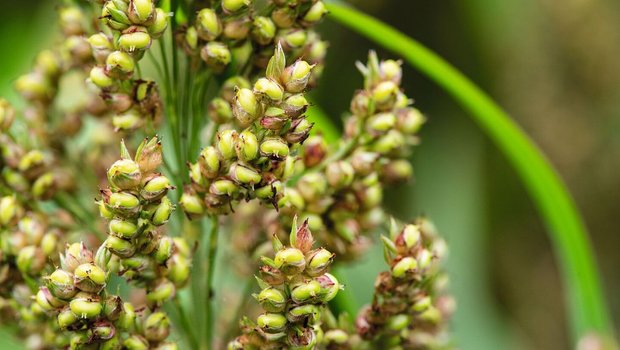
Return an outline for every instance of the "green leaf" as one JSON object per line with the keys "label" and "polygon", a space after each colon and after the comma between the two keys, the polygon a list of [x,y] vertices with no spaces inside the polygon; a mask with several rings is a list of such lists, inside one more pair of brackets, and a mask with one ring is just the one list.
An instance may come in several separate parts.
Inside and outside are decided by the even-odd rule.
{"label": "green leaf", "polygon": [[340,139],[340,132],[338,129],[327,115],[320,107],[315,105],[311,105],[306,112],[306,116],[309,121],[320,127],[320,128],[314,126],[310,133],[314,134],[321,133],[327,143],[332,144],[337,143]]}
{"label": "green leaf", "polygon": [[449,93],[463,107],[507,158],[520,177],[542,218],[549,233],[558,261],[566,290],[568,307],[570,314],[572,335],[575,342],[589,332],[597,332],[607,336],[612,334],[610,317],[603,294],[595,260],[584,224],[571,197],[562,181],[552,166],[538,148],[512,119],[478,87],[461,73],[440,57],[419,43],[386,24],[353,8],[330,2],[328,8],[331,14],[330,18],[351,29],[404,58],[406,62],[426,75]]}

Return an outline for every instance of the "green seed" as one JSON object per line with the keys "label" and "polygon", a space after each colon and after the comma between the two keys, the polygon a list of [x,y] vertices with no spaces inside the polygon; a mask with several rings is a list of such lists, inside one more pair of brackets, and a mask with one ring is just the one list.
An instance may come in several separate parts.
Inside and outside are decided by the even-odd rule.
{"label": "green seed", "polygon": [[282,330],[287,325],[287,320],[285,316],[281,314],[277,313],[266,313],[261,315],[257,318],[257,322],[258,326],[266,331],[270,332]]}
{"label": "green seed", "polygon": [[282,100],[284,93],[283,88],[276,82],[267,78],[259,78],[256,82],[254,86],[254,93],[264,96],[270,100],[275,102],[279,102]]}
{"label": "green seed", "polygon": [[134,222],[118,219],[114,219],[110,221],[109,226],[110,231],[115,235],[122,238],[131,238],[135,236],[138,232],[138,227]]}
{"label": "green seed", "polygon": [[319,294],[321,288],[320,283],[314,280],[296,286],[292,289],[291,294],[291,298],[297,303],[302,303],[314,298]]}
{"label": "green seed", "polygon": [[412,257],[405,257],[397,262],[392,268],[392,276],[396,278],[403,278],[408,274],[416,270],[418,265],[416,260]]}
{"label": "green seed", "polygon": [[133,52],[137,50],[143,50],[148,48],[151,44],[152,40],[150,35],[147,32],[137,31],[136,32],[124,34],[121,35],[118,42],[119,47],[124,50],[129,52]]}
{"label": "green seed", "polygon": [[222,30],[222,25],[217,15],[213,9],[209,8],[204,8],[198,12],[196,19],[196,25],[200,38],[206,41],[211,41],[217,38],[221,34]]}
{"label": "green seed", "polygon": [[73,299],[70,303],[70,310],[79,318],[83,318],[90,319],[99,316],[102,310],[102,304],[98,301],[91,300],[85,297]]}

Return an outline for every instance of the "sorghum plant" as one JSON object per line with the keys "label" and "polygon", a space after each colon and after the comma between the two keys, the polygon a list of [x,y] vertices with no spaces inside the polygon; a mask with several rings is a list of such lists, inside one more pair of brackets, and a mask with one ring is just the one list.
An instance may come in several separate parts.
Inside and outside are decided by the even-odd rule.
{"label": "sorghum plant", "polygon": [[375,292],[372,304],[364,308],[358,315],[356,322],[357,332],[362,338],[377,341],[387,348],[397,347],[414,348],[450,348],[445,327],[445,320],[451,315],[454,304],[452,299],[445,294],[446,278],[440,267],[441,258],[445,256],[446,248],[444,241],[439,238],[432,223],[423,218],[417,220],[416,224],[406,225],[399,232],[394,222],[391,229],[390,238],[383,236],[385,258],[391,270],[380,274],[375,283]]}
{"label": "sorghum plant", "polygon": [[[18,79],[15,86],[28,102],[22,114],[0,99],[0,312],[2,324],[17,324],[16,333],[31,349],[216,349],[442,349],[452,347],[445,328],[454,304],[446,292],[446,277],[440,265],[447,248],[426,218],[398,229],[382,206],[383,187],[412,178],[413,170],[406,158],[418,141],[416,134],[426,120],[400,88],[402,73],[399,60],[380,61],[372,51],[367,64],[357,64],[365,80],[362,88],[354,93],[341,141],[330,146],[321,135],[321,126],[310,122],[305,114],[313,108],[305,93],[318,84],[327,47],[313,28],[327,12],[324,2],[315,0],[222,1],[76,0],[59,7],[60,44],[38,55],[32,72]],[[372,304],[359,310],[344,310],[336,298],[346,298],[346,287],[329,269],[331,265],[354,264],[365,251],[382,243],[389,271],[378,275]],[[218,296],[230,292],[224,283],[214,284],[215,271],[236,272],[239,278],[258,283],[240,295],[237,314],[234,305],[215,306]],[[75,83],[83,92],[68,106],[56,100],[60,90]],[[389,228],[390,236],[379,238],[376,233]]]}

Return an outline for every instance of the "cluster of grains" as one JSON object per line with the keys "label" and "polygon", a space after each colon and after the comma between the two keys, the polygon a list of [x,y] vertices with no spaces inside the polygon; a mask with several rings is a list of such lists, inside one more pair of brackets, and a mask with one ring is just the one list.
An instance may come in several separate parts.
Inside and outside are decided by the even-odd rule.
{"label": "cluster of grains", "polygon": [[185,188],[181,203],[187,215],[191,217],[197,217],[206,214],[228,214],[233,208],[233,203],[243,199],[247,200],[257,198],[276,207],[283,206],[288,199],[284,194],[284,185],[294,172],[297,151],[303,141],[308,137],[312,124],[306,120],[304,113],[309,105],[303,93],[311,75],[312,65],[302,60],[297,61],[287,67],[284,52],[279,44],[267,69],[266,76],[258,79],[250,89],[246,81],[216,102],[219,115],[235,116],[235,124],[217,133],[214,146],[205,147],[201,152],[197,163],[190,164],[191,184]]}
{"label": "cluster of grains", "polygon": [[337,295],[340,285],[335,277],[327,272],[335,255],[323,248],[313,249],[314,240],[306,222],[298,228],[294,225],[291,233],[290,246],[286,247],[274,236],[273,241],[275,253],[274,258],[261,257],[260,278],[257,278],[261,291],[254,296],[260,304],[264,312],[253,322],[246,318],[241,322],[243,334],[229,343],[228,349],[314,349],[322,338],[321,321],[325,304]]}
{"label": "cluster of grains", "polygon": [[93,35],[88,38],[96,64],[91,70],[89,81],[99,88],[101,97],[107,102],[109,108],[114,114],[112,122],[115,129],[131,131],[142,127],[148,122],[157,121],[162,111],[161,100],[155,82],[134,78],[138,63],[150,47],[153,41],[161,36],[168,26],[168,15],[162,9],[155,6],[154,0],[110,0],[100,2],[102,6],[101,18],[107,30]]}

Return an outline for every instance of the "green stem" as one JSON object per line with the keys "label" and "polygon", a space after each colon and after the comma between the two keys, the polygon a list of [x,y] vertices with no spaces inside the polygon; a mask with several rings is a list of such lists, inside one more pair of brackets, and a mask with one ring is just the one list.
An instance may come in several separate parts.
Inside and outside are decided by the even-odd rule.
{"label": "green stem", "polygon": [[[170,79],[170,68],[167,55],[165,42],[165,35],[160,38],[159,47],[160,45],[160,53],[162,58],[166,87],[166,101],[165,105],[166,115],[166,122],[169,127],[173,142],[177,167],[176,171],[180,173],[183,168],[182,160],[180,158],[180,151],[179,149],[180,141],[178,137],[178,116],[175,105],[176,88]],[[182,182],[182,178],[177,180]]]}
{"label": "green stem", "polygon": [[[166,51],[165,38],[164,34],[160,39],[159,44],[160,48],[160,52],[162,59],[166,91],[165,96],[166,101],[164,106],[166,113],[166,126],[172,138],[172,145],[175,155],[174,154],[176,169],[173,170],[169,163],[165,162],[165,165],[173,176],[173,181],[177,188],[177,201],[179,200],[182,192],[184,179],[181,175],[187,173],[184,172],[185,164],[181,155],[179,132],[178,134],[179,121],[176,105],[176,88],[170,80],[170,67],[168,61],[168,56]],[[178,210],[176,215],[179,227],[182,227],[184,217],[182,211]],[[176,49],[173,44],[172,50]]]}
{"label": "green stem", "polygon": [[171,0],[171,8],[174,13],[174,15],[171,20],[170,41],[171,39],[172,65],[172,71],[173,81],[176,85],[172,92],[174,102],[178,112],[178,92],[181,87],[181,82],[179,78],[179,69],[177,47],[175,38],[175,34],[177,27],[177,18],[176,18],[179,4],[177,0]]}
{"label": "green stem", "polygon": [[136,67],[136,71],[138,79],[142,79],[143,75],[142,74],[142,70],[139,62],[137,62]]}
{"label": "green stem", "polygon": [[611,321],[592,249],[585,226],[573,200],[559,176],[543,154],[514,121],[492,100],[479,88],[461,73],[440,57],[419,43],[393,28],[375,19],[352,8],[331,2],[328,6],[331,18],[403,57],[409,64],[418,69],[443,88],[465,109],[507,158],[518,174],[542,217],[551,239],[558,261],[566,290],[566,301],[570,314],[572,336],[574,342],[590,332],[613,336]]}
{"label": "green stem", "polygon": [[193,349],[199,349],[198,344],[199,346],[198,340],[193,331],[193,329],[190,324],[189,318],[183,306],[180,302],[178,298],[174,298],[174,304],[179,316],[183,329],[184,333],[186,333],[187,339]]}
{"label": "green stem", "polygon": [[[192,225],[198,230],[196,235],[192,237],[188,237],[190,241],[195,242],[196,247],[192,263],[194,267],[191,272],[190,290],[192,303],[204,299],[204,278],[206,274],[207,267],[205,262],[206,256],[206,250],[200,250],[202,244],[208,240],[207,223],[207,218],[203,218],[196,221],[185,221],[188,226]],[[198,330],[202,331],[205,327],[205,316],[202,308],[194,307],[192,310],[194,323],[193,327]],[[204,341],[202,337],[205,333],[200,331],[201,337],[201,345],[204,345]]]}
{"label": "green stem", "polygon": [[[166,102],[165,107],[167,120],[166,121],[169,126],[170,131],[173,141],[173,146],[175,154],[175,158],[177,167],[176,172],[180,175],[184,174],[183,170],[185,166],[185,162],[182,152],[182,141],[180,138],[180,125],[179,114],[180,110],[178,104],[178,91],[180,83],[178,79],[178,67],[176,49],[177,51],[174,35],[174,31],[176,27],[174,17],[172,19],[172,25],[170,29],[170,41],[171,39],[170,49],[172,53],[173,62],[171,67],[168,60],[168,55],[166,45],[166,34],[159,39],[160,53],[162,57],[163,66],[166,84]],[[177,186],[183,182],[183,177],[176,180]],[[176,9],[174,0],[172,10]],[[170,71],[172,68],[172,80]]]}
{"label": "green stem", "polygon": [[193,110],[190,128],[190,145],[189,149],[190,157],[195,157],[200,145],[200,135],[206,122],[208,121],[206,114],[204,103],[209,85],[210,85],[212,76],[210,70],[204,69],[194,82],[193,94],[194,93],[192,105]]}
{"label": "green stem", "polygon": [[190,57],[188,56],[186,61],[184,85],[183,92],[181,110],[181,115],[183,116],[183,120],[181,132],[182,146],[182,153],[184,157],[184,162],[187,162],[189,159],[189,150],[188,152],[190,142],[189,133],[189,125],[192,118],[192,114],[190,110],[191,102],[191,97],[193,94],[193,86],[194,76],[192,73],[191,68]]}
{"label": "green stem", "polygon": [[208,349],[211,349],[213,338],[213,321],[214,317],[213,312],[213,294],[214,288],[213,284],[216,259],[218,245],[219,229],[219,225],[217,216],[211,216],[211,230],[209,238],[209,243],[207,257],[208,269],[206,279],[206,289],[205,312],[206,321],[205,340]]}
{"label": "green stem", "polygon": [[253,298],[250,298],[255,282],[254,278],[249,278],[245,283],[244,287],[239,299],[237,307],[226,329],[226,333],[224,337],[224,341],[228,341],[233,339],[233,338],[239,330],[238,325],[239,321],[246,311],[247,302]]}
{"label": "green stem", "polygon": [[164,86],[167,90],[168,83],[165,80],[165,74],[160,63],[159,62],[156,58],[151,50],[147,50],[147,55],[150,61],[153,65],[155,68],[158,75],[159,79],[164,80],[165,84]]}
{"label": "green stem", "polygon": [[175,172],[171,165],[167,160],[166,158],[163,158],[163,165],[165,169],[166,170],[170,173],[169,174],[171,177],[176,179],[178,176],[177,172]]}
{"label": "green stem", "polygon": [[[167,100],[170,100],[170,96],[172,88],[170,77],[170,70],[166,51],[165,46],[165,35],[162,35],[159,41],[160,54],[162,58],[163,65],[163,69]],[[152,59],[156,62],[158,60]]]}

